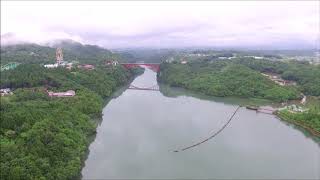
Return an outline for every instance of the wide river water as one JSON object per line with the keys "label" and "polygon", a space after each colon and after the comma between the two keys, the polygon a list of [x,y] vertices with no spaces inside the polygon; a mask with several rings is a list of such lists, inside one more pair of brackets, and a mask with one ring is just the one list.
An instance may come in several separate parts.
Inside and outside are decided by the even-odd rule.
{"label": "wide river water", "polygon": [[[164,96],[160,91],[148,91],[127,89],[107,104],[103,110],[103,121],[98,125],[96,137],[89,147],[89,153],[82,171],[82,179],[160,179],[168,178],[172,179],[199,178],[258,179],[320,179],[320,146],[318,141],[299,129],[282,121],[271,115],[259,113],[241,107],[229,125],[216,137],[197,147],[180,152],[173,151],[196,143],[208,137],[220,129],[227,121],[237,107],[230,99],[213,99],[199,98],[184,94],[179,89],[171,89],[172,94],[183,94],[178,96]],[[157,84],[155,72],[146,69],[145,73],[134,80],[132,84],[136,86],[149,87]]]}

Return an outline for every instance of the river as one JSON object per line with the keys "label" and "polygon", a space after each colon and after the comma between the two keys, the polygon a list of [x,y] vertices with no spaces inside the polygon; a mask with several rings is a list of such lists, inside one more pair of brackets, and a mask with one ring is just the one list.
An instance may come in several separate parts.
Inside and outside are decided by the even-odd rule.
{"label": "river", "polygon": [[[200,98],[187,95],[168,97],[157,91],[148,91],[127,89],[119,96],[111,100],[103,110],[103,119],[97,128],[97,133],[95,139],[89,147],[89,153],[82,171],[82,179],[145,179],[168,178],[173,179],[194,178],[198,179],[202,178],[255,179],[320,179],[320,148],[319,141],[311,138],[302,131],[293,126],[279,120],[272,115],[264,114],[242,108],[241,107],[229,125],[216,137],[197,147],[180,152],[173,151],[196,143],[216,132],[227,122],[237,106],[228,101]],[[136,86],[150,87],[157,84],[155,72],[146,69],[145,73],[134,80],[132,84]],[[173,92],[178,94],[182,92]]]}

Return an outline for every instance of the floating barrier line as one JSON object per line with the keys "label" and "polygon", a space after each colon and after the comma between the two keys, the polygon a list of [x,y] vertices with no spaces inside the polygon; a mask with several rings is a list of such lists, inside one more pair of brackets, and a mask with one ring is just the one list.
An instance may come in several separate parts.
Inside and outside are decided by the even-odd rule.
{"label": "floating barrier line", "polygon": [[229,119],[222,127],[222,128],[215,133],[209,137],[205,139],[202,141],[190,146],[184,148],[179,150],[175,150],[172,152],[181,152],[186,150],[200,145],[211,139],[220,133],[226,128],[233,118],[241,106],[238,106],[232,115]]}

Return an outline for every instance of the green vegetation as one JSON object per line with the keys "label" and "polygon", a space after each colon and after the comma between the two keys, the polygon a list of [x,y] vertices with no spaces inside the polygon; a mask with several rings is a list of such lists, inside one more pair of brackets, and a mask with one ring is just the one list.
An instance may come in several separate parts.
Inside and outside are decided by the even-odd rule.
{"label": "green vegetation", "polygon": [[69,40],[63,40],[58,42],[52,47],[42,46],[35,44],[21,44],[1,47],[1,65],[4,65],[10,62],[27,63],[37,63],[37,64],[41,63],[45,64],[46,63],[54,63],[56,58],[55,59],[56,47],[61,47],[63,50],[64,61],[76,61],[81,63],[100,64],[105,61],[109,59],[119,59],[117,54],[115,54],[107,50],[97,46],[89,45],[83,45],[77,42]]}
{"label": "green vegetation", "polygon": [[[81,170],[82,161],[85,155],[89,142],[88,137],[95,132],[95,124],[92,118],[96,117],[100,117],[103,104],[103,98],[109,97],[116,88],[127,83],[134,74],[119,66],[111,68],[102,68],[98,67],[94,70],[86,71],[78,69],[74,69],[70,71],[62,68],[52,69],[47,69],[35,64],[28,65],[22,64],[13,70],[1,72],[1,87],[9,87],[14,89],[14,95],[10,96],[1,97],[0,142],[1,147],[0,152],[0,179],[70,179],[77,178]],[[72,89],[76,91],[76,96],[63,98],[49,98],[44,89],[56,91],[62,91]],[[139,70],[135,70],[135,73],[140,72]]]}
{"label": "green vegetation", "polygon": [[218,96],[222,97],[229,96],[234,96],[250,98],[257,98],[266,99],[279,102],[299,98],[299,92],[293,87],[283,87],[276,84],[262,75],[258,72],[241,64],[230,61],[217,61],[207,62],[204,61],[200,62],[195,62],[186,64],[170,63],[162,63],[160,69],[160,73],[158,76],[159,81],[166,83],[172,86],[176,86],[181,87],[203,93],[207,95]]}
{"label": "green vegetation", "polygon": [[309,63],[292,61],[288,62],[275,61],[261,60],[257,60],[253,59],[243,58],[244,59],[239,59],[232,61],[235,63],[244,65],[254,70],[261,72],[268,72],[280,74],[283,79],[296,81],[298,83],[299,87],[298,87],[303,93],[307,95],[320,96],[320,66],[311,65],[307,64]]}
{"label": "green vegetation", "polygon": [[278,116],[282,119],[286,121],[291,122],[295,124],[304,128],[313,134],[320,137],[320,100],[317,100],[314,104],[306,106],[310,109],[306,112],[300,113],[293,113],[287,110],[283,110],[279,112],[278,111]]}
{"label": "green vegetation", "polygon": [[[309,65],[308,63],[294,62],[287,62],[263,60],[258,60],[251,58],[242,58],[230,60],[201,60],[185,64],[180,64],[177,62],[160,64],[160,73],[158,76],[159,81],[163,82],[172,86],[177,86],[203,93],[203,94],[222,97],[229,96],[234,96],[250,98],[259,98],[271,100],[276,102],[280,102],[288,100],[296,99],[300,97],[299,92],[309,95],[320,96],[320,66]],[[318,99],[308,104],[309,111],[301,113],[292,113],[286,110],[281,111],[277,114],[281,119],[298,125],[306,129],[315,135],[320,136],[320,103]],[[280,74],[283,79],[296,81],[298,85],[293,87],[284,87],[276,84],[259,73],[264,72]]]}

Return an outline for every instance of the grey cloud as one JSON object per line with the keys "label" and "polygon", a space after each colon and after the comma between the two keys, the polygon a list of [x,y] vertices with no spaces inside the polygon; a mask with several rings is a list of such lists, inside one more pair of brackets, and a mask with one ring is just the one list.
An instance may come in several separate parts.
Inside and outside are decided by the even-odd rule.
{"label": "grey cloud", "polygon": [[[32,41],[36,42],[47,41],[54,39],[68,38],[91,44],[97,44],[108,48],[131,47],[175,47],[198,46],[220,46],[227,47],[239,46],[248,47],[263,46],[287,48],[296,47],[306,47],[311,48],[316,46],[319,39],[319,29],[316,28],[319,23],[319,8],[315,7],[316,2],[299,2],[291,3],[279,2],[270,1],[261,3],[253,2],[230,2],[181,2],[187,5],[175,6],[168,2],[157,2],[164,5],[159,7],[151,2],[139,2],[146,5],[136,6],[118,5],[114,2],[68,2],[78,4],[89,4],[89,6],[73,5],[71,10],[61,1],[53,9],[47,1],[40,6],[29,6],[25,8],[21,6],[1,6],[1,28],[1,32],[13,32],[21,37],[21,41]],[[105,4],[101,7],[96,3]]]}

